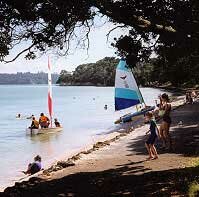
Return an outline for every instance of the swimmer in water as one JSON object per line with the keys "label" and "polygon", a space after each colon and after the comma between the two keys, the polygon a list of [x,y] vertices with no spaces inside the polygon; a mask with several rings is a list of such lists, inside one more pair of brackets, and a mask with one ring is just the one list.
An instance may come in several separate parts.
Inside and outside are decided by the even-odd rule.
{"label": "swimmer in water", "polygon": [[107,110],[108,108],[107,104],[106,106],[105,104],[104,109]]}
{"label": "swimmer in water", "polygon": [[21,118],[21,114],[19,114],[21,113],[17,114],[16,118]]}

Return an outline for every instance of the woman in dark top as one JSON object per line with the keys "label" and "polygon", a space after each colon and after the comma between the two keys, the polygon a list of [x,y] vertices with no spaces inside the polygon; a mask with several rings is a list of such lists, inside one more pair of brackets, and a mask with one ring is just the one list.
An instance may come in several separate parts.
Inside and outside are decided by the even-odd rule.
{"label": "woman in dark top", "polygon": [[166,144],[168,143],[168,147],[170,150],[171,146],[171,138],[169,132],[170,127],[171,123],[171,119],[170,115],[171,109],[171,104],[169,102],[169,98],[167,94],[165,93],[161,95],[160,100],[160,109],[165,111],[164,112],[164,113],[162,117],[162,122],[160,126],[160,136],[163,142],[163,148],[166,148]]}

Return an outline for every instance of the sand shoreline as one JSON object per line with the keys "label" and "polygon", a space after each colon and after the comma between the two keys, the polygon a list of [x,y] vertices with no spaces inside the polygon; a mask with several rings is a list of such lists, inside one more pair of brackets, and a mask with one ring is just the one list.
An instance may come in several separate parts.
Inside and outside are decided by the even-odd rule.
{"label": "sand shoreline", "polygon": [[[16,182],[19,182],[28,181],[30,178],[35,177],[45,178],[49,179],[49,177],[51,177],[52,172],[53,174],[66,168],[72,166],[76,165],[76,162],[80,160],[81,160],[81,158],[88,155],[89,157],[90,153],[91,153],[104,147],[108,146],[113,143],[117,141],[122,137],[124,137],[126,136],[133,131],[137,131],[135,130],[139,128],[139,129],[143,130],[142,126],[144,125],[143,122],[144,121],[140,121],[142,122],[142,124],[135,125],[137,126],[132,129],[124,131],[126,130],[122,129],[124,130],[115,131],[109,134],[107,134],[100,136],[100,140],[99,138],[96,138],[94,143],[93,144],[89,144],[83,147],[82,150],[77,151],[74,155],[72,153],[70,157],[63,156],[63,159],[62,159],[58,161],[57,160],[52,163],[48,168],[41,172],[30,177],[27,177],[19,181]],[[184,97],[182,96],[178,96],[172,103],[173,109],[175,109],[184,104]]]}

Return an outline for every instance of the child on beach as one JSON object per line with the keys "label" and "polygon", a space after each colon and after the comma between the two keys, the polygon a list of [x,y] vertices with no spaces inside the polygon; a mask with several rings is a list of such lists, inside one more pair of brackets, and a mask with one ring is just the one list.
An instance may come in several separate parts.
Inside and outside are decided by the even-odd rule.
{"label": "child on beach", "polygon": [[41,158],[38,154],[34,159],[34,162],[29,164],[28,167],[29,168],[25,171],[21,171],[25,174],[32,175],[40,171],[41,169]]}
{"label": "child on beach", "polygon": [[146,121],[150,123],[150,126],[149,131],[146,132],[147,135],[150,131],[150,133],[149,137],[145,143],[145,145],[149,154],[149,156],[147,160],[157,159],[158,157],[157,151],[154,145],[155,143],[156,138],[157,140],[158,135],[157,130],[158,132],[158,128],[156,124],[154,119],[153,118],[153,113],[151,112],[147,112],[145,115]]}

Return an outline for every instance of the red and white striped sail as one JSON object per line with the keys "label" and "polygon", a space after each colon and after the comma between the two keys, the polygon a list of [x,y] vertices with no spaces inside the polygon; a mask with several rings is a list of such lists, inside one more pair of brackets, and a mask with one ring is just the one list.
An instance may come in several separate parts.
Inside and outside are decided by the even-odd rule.
{"label": "red and white striped sail", "polygon": [[51,126],[52,128],[52,116],[53,112],[52,101],[52,85],[51,70],[50,60],[48,57],[48,107],[50,118]]}

